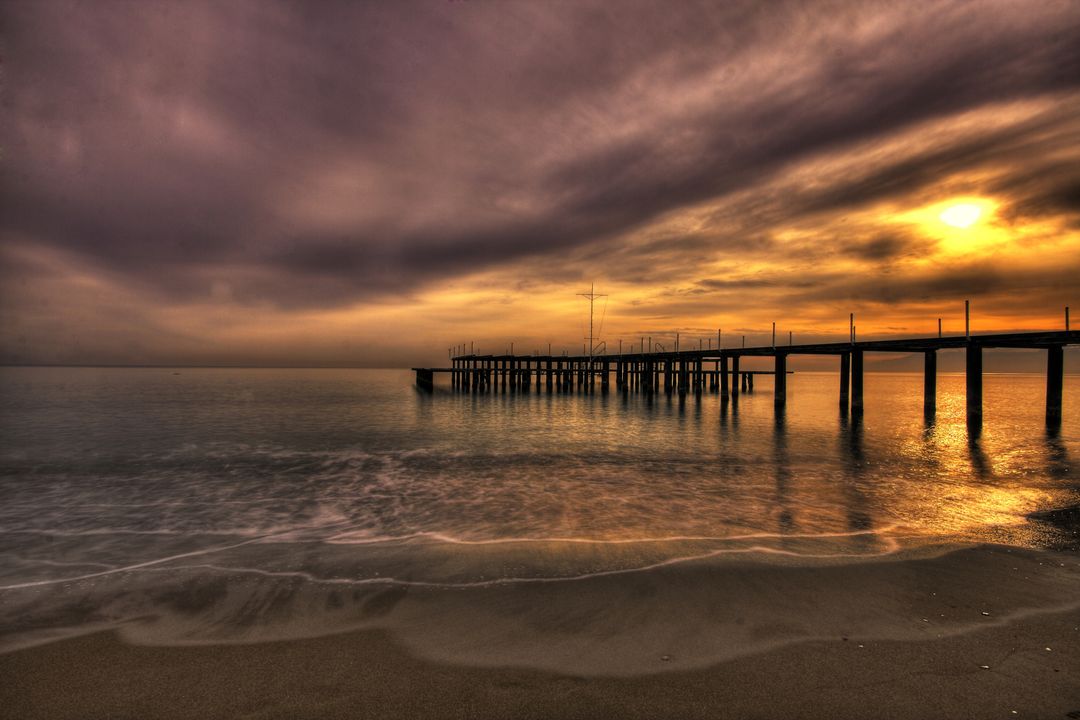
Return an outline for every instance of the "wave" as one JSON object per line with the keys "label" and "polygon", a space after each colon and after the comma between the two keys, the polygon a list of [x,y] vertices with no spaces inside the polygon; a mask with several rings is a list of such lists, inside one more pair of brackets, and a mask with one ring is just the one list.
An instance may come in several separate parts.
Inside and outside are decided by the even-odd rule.
{"label": "wave", "polygon": [[810,560],[842,559],[849,560],[860,560],[884,557],[897,554],[901,549],[899,543],[887,542],[887,549],[877,553],[802,553],[764,546],[719,549],[704,553],[682,556],[639,566],[581,573],[570,575],[509,577],[457,582],[416,580],[390,577],[350,578],[332,578],[320,577],[304,571],[276,571],[245,567],[223,566],[209,564],[183,565],[159,569],[154,571],[172,571],[184,569],[201,569],[234,574],[253,574],[274,578],[297,578],[316,584],[355,586],[374,585],[388,585],[445,589],[464,589],[523,584],[569,582],[586,580],[595,578],[638,573],[681,564],[715,558],[727,555],[775,555]]}
{"label": "wave", "polygon": [[[196,550],[118,567],[112,568],[98,572],[63,578],[58,578],[26,582],[0,586],[0,591],[20,589],[76,582],[121,573],[134,571],[170,562],[176,560],[221,552],[264,541],[270,539],[291,534],[299,530],[293,529],[282,533],[261,535],[241,542]],[[327,526],[319,526],[321,530]]]}
{"label": "wave", "polygon": [[472,539],[457,537],[438,532],[424,531],[395,536],[390,535],[367,536],[354,539],[348,538],[350,532],[324,539],[327,544],[350,544],[363,545],[402,542],[418,539],[429,539],[453,545],[491,545],[535,543],[540,544],[563,544],[616,545],[651,544],[685,542],[722,542],[764,539],[832,539],[848,537],[871,536],[882,537],[900,526],[890,525],[881,528],[841,532],[807,533],[753,533],[723,536],[711,535],[679,535],[655,537],[625,538],[549,537],[515,537]]}

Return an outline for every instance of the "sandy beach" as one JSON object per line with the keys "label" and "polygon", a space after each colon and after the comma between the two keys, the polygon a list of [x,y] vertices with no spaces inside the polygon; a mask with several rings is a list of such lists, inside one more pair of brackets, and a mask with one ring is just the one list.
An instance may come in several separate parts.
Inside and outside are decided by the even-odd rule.
{"label": "sandy beach", "polygon": [[[1070,718],[1080,710],[1080,561],[1074,552],[1039,552],[984,545],[928,558],[813,568],[693,565],[555,585],[579,598],[576,606],[526,587],[499,591],[532,594],[547,612],[488,634],[482,630],[521,612],[508,595],[462,594],[422,622],[403,596],[379,609],[388,618],[401,617],[399,626],[286,641],[182,646],[132,644],[134,625],[0,654],[0,676],[5,677],[1,715],[12,718],[344,718],[367,717],[464,718],[501,717],[556,718],[630,717],[741,718]],[[730,617],[730,624],[704,625],[678,607],[668,608],[671,623],[659,628],[648,616],[667,601],[646,590],[653,583],[698,590],[688,603],[719,602],[707,611]],[[729,658],[697,667],[680,667],[680,647],[693,645],[691,633],[723,633],[749,625]],[[772,585],[785,576],[789,582],[778,590],[785,595],[804,589],[809,598],[799,615],[779,606],[788,622],[768,622],[770,608],[751,607],[778,597],[769,588],[739,604],[722,592],[724,585]],[[602,598],[621,619],[616,639],[603,631],[589,609]],[[589,661],[565,672],[543,668],[564,655],[568,644]],[[637,639],[642,657],[610,657],[606,667],[589,647],[632,648]],[[643,657],[654,662],[654,671],[642,672]],[[528,668],[529,647],[536,656]]]}

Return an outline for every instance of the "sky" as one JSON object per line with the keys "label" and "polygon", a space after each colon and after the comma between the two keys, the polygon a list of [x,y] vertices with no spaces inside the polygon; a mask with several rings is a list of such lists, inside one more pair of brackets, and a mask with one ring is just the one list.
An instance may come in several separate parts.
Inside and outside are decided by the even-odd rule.
{"label": "sky", "polygon": [[784,2],[482,1],[371,2],[76,2],[0,1],[0,356],[1,363],[411,366],[444,362],[451,347],[469,343],[482,352],[580,351],[588,330],[588,301],[578,295],[595,283],[597,333],[610,352],[642,341],[695,343],[768,343],[771,327],[798,342],[847,339],[849,313],[855,313],[860,340],[936,333],[939,316],[946,334],[963,333],[963,300],[970,299],[974,332],[1064,328],[1064,306],[1080,307],[1080,7],[1075,1]]}

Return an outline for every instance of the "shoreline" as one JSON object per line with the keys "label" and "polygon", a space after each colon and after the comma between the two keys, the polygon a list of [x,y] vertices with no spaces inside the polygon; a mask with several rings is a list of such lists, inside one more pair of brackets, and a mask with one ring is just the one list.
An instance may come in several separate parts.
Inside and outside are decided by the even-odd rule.
{"label": "shoreline", "polygon": [[[0,718],[369,717],[484,717],[995,718],[1008,717],[1063,718],[1080,708],[1080,558],[1075,552],[1027,550],[984,544],[933,557],[861,564],[806,567],[703,563],[555,585],[444,591],[378,592],[338,609],[361,618],[364,626],[290,639],[259,639],[259,635],[235,635],[243,641],[178,643],[187,627],[178,614],[0,653],[0,676],[5,678]],[[308,609],[331,599],[308,590],[303,598]],[[209,613],[206,618],[240,627],[245,619]]]}
{"label": "shoreline", "polygon": [[800,718],[1066,718],[1080,709],[1080,620],[1072,610],[940,639],[921,641],[820,640],[796,644],[699,669],[630,677],[589,677],[516,668],[483,668],[438,663],[416,658],[384,630],[361,631],[310,639],[246,645],[168,647],[128,645],[113,630],[0,655],[0,672],[6,679],[1,717],[38,719],[257,717],[261,718],[466,718],[489,717],[558,718],[622,717],[745,718],[795,717]]}

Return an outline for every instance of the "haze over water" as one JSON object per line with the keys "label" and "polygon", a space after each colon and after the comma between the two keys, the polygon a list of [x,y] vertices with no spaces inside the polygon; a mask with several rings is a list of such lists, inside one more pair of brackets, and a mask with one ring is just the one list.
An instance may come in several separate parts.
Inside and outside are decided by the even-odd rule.
{"label": "haze over water", "polygon": [[[973,441],[964,424],[963,375],[941,375],[936,423],[923,422],[921,375],[867,374],[865,415],[859,422],[839,412],[836,374],[797,373],[789,378],[787,412],[776,415],[768,377],[723,410],[719,396],[565,395],[416,392],[410,372],[363,370],[6,368],[0,375],[5,404],[0,423],[0,650],[118,625],[139,641],[161,643],[244,641],[315,635],[376,624],[418,628],[435,606],[483,604],[484,589],[517,593],[535,613],[545,595],[596,578],[638,578],[686,563],[741,563],[793,567],[879,562],[986,542],[1025,548],[1066,547],[1076,539],[1029,514],[1079,502],[1080,391],[1067,377],[1062,432],[1048,434],[1043,423],[1043,375],[987,375],[983,433]],[[444,641],[440,653],[455,657],[454,642]],[[638,597],[639,609],[664,600]]]}

